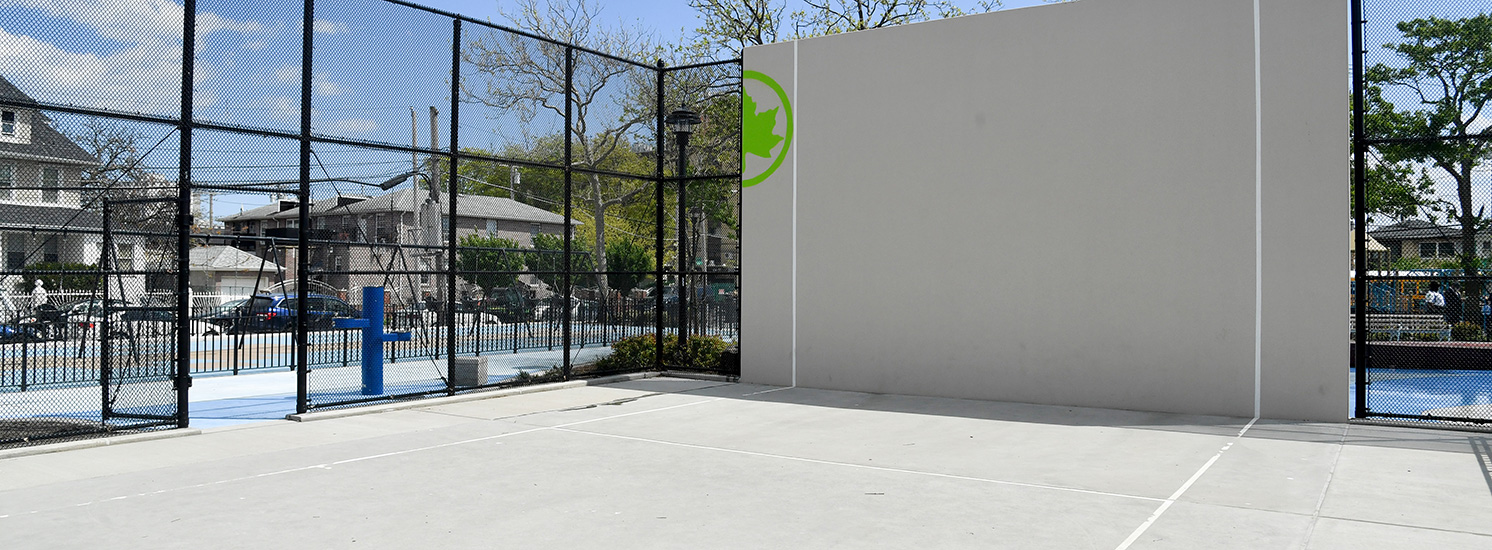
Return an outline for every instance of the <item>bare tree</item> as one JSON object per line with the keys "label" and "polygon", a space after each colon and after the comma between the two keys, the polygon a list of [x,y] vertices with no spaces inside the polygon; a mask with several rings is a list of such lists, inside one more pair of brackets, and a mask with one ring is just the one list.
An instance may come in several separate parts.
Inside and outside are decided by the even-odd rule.
{"label": "bare tree", "polygon": [[[144,134],[122,122],[89,117],[69,138],[98,160],[99,164],[84,168],[81,175],[80,204],[84,209],[101,210],[105,199],[168,198],[176,194],[176,183],[142,168],[144,154],[139,149]],[[174,214],[174,205],[133,204],[113,211],[120,219],[114,221],[116,226],[158,223]]]}
{"label": "bare tree", "polygon": [[[571,90],[566,96],[566,46],[501,32],[476,37],[463,46],[463,61],[484,77],[479,84],[463,84],[463,100],[518,114],[526,124],[543,111],[564,117],[567,101],[573,110],[569,130],[574,142],[572,163],[585,169],[608,170],[632,155],[626,155],[634,145],[643,141],[639,134],[649,129],[654,116],[649,103],[637,103],[635,90],[651,88],[651,72],[607,57],[577,52],[574,59]],[[611,27],[596,23],[600,9],[584,0],[521,0],[515,13],[503,13],[516,27],[541,36],[627,58],[641,58],[656,50],[651,37],[622,25]],[[652,186],[643,180],[620,181],[594,173],[582,173],[583,183],[575,189],[590,215],[595,235],[592,252],[597,273],[606,271],[606,210],[630,202]],[[605,277],[596,277],[603,296],[610,295]]]}

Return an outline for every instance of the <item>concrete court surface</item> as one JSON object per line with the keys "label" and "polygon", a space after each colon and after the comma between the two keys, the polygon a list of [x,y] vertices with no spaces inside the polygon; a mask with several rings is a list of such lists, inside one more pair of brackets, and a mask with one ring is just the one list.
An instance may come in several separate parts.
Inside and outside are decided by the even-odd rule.
{"label": "concrete court surface", "polygon": [[1492,434],[1340,424],[1292,423],[886,395],[761,386],[671,378],[656,378],[300,423],[279,421],[203,430],[203,434],[0,459],[0,547],[8,549],[105,548],[1051,548],[1067,549],[1178,548],[1492,548]]}

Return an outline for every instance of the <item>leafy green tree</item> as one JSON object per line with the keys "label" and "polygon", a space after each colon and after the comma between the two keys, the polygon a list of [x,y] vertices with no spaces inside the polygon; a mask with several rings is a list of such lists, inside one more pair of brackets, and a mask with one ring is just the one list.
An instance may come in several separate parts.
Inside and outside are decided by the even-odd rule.
{"label": "leafy green tree", "polygon": [[[1374,138],[1448,138],[1402,141],[1377,146],[1387,165],[1411,162],[1425,165],[1448,177],[1456,186],[1456,199],[1445,204],[1446,216],[1460,226],[1460,264],[1467,279],[1463,293],[1466,319],[1480,320],[1479,298],[1484,284],[1475,278],[1479,273],[1475,238],[1478,231],[1488,226],[1488,219],[1475,207],[1472,193],[1474,173],[1492,158],[1492,140],[1470,138],[1478,134],[1488,138],[1487,123],[1480,118],[1492,94],[1492,17],[1485,14],[1460,19],[1424,18],[1401,22],[1396,25],[1404,40],[1383,46],[1399,57],[1395,67],[1379,63],[1365,70],[1367,135]],[[1389,97],[1406,97],[1408,105],[1396,105]]]}
{"label": "leafy green tree", "polygon": [[[544,234],[534,236],[534,246],[535,252],[530,254],[528,264],[531,271],[540,272],[534,275],[558,293],[563,281],[562,277],[556,273],[564,271],[563,253],[564,243],[562,236]],[[571,269],[576,272],[594,271],[595,267],[589,254],[582,251],[576,251],[572,246]],[[594,286],[595,277],[588,275],[580,275],[572,278],[572,284],[577,287],[587,287]]]}
{"label": "leafy green tree", "polygon": [[619,290],[625,293],[636,287],[638,281],[647,276],[644,272],[650,271],[654,268],[652,251],[633,239],[625,238],[610,240],[607,252],[609,269],[614,272],[619,271],[634,272],[611,274],[607,276],[611,287]]}
{"label": "leafy green tree", "polygon": [[513,240],[500,237],[485,237],[477,235],[468,235],[461,238],[459,242],[460,250],[457,263],[458,270],[468,273],[462,277],[489,293],[492,289],[512,286],[516,281],[517,273],[470,273],[484,271],[520,272],[525,268],[525,253],[520,250],[521,245]]}

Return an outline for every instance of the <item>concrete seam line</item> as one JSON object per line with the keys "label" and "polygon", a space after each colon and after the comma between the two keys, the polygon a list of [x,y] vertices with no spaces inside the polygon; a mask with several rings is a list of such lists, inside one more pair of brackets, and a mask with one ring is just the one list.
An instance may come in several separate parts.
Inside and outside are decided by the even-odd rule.
{"label": "concrete seam line", "polygon": [[1148,501],[1163,501],[1159,498],[1069,487],[984,478],[907,469],[867,465],[761,452],[685,443],[556,427],[557,431],[665,445],[687,448],[793,461],[894,473],[899,473],[940,478],[1029,488],[1033,488]]}
{"label": "concrete seam line", "polygon": [[360,407],[329,411],[287,415],[285,419],[300,422],[318,421],[411,409],[432,407],[465,402],[506,397],[596,385],[601,385],[657,377],[661,373],[645,372],[618,375],[588,380],[580,380],[485,391],[477,391],[451,396],[374,406]]}
{"label": "concrete seam line", "polygon": [[1224,446],[1188,479],[1169,497],[1163,501],[1161,505],[1116,548],[1116,550],[1126,550],[1145,532],[1208,470],[1235,444],[1236,444],[1257,421],[1258,417],[1250,420],[1238,434]]}
{"label": "concrete seam line", "polygon": [[1307,547],[1321,516],[1321,512],[1341,456],[1342,451],[1351,425],[1343,425],[1341,438],[1336,446],[1334,456],[1317,502],[1314,508],[1306,534],[1302,539],[1299,547],[1303,549]]}
{"label": "concrete seam line", "polygon": [[103,436],[93,439],[60,442],[5,450],[0,450],[0,460],[45,454],[87,449],[145,441],[149,441],[199,435],[203,433],[201,429],[189,428],[185,429],[173,429],[115,436]]}
{"label": "concrete seam line", "polygon": [[[208,482],[157,490],[133,495],[139,497],[161,494],[255,479],[271,477],[285,474],[322,469],[328,469],[335,466],[456,446],[549,430],[561,430],[568,427],[601,421],[650,413],[715,402],[727,398],[718,397],[688,403],[585,420],[544,427],[540,427],[471,439],[342,460]],[[32,514],[44,511],[57,510],[88,506],[100,503],[125,499],[132,495],[125,495],[42,510],[33,510],[26,514]],[[1,519],[25,514],[0,515]]]}

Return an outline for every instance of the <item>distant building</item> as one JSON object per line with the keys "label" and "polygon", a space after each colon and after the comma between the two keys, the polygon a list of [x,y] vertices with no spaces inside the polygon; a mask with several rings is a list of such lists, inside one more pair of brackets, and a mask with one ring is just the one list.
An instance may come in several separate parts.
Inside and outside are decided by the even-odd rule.
{"label": "distant building", "polygon": [[[99,161],[52,126],[49,118],[41,112],[22,106],[35,102],[4,78],[0,78],[0,258],[4,258],[0,275],[0,290],[14,292],[20,279],[17,272],[28,265],[56,262],[90,264],[97,262],[102,238],[103,220],[99,214],[80,203],[79,186],[85,169],[98,166]],[[124,251],[119,255],[127,262],[132,251]]]}
{"label": "distant building", "polygon": [[[1461,251],[1462,235],[1460,226],[1441,225],[1418,219],[1411,219],[1368,231],[1368,235],[1387,249],[1387,260],[1391,262],[1403,258],[1418,258],[1430,261],[1447,260],[1455,259]],[[1484,229],[1475,235],[1475,255],[1482,257],[1492,256],[1492,230]]]}
{"label": "distant building", "polygon": [[[313,202],[308,213],[312,225],[309,235],[313,240],[347,242],[313,247],[309,261],[313,277],[335,288],[349,290],[353,277],[339,274],[340,271],[380,269],[392,265],[395,271],[430,271],[436,269],[438,253],[430,253],[419,246],[444,244],[449,204],[440,202],[440,219],[420,219],[426,195],[422,189],[406,189],[379,196],[342,195]],[[457,238],[473,235],[508,238],[526,247],[532,246],[534,235],[563,235],[564,216],[506,198],[477,195],[459,195],[457,209]],[[227,235],[294,238],[298,234],[299,204],[292,200],[280,200],[265,206],[218,218]],[[238,247],[286,266],[286,278],[294,278],[294,251],[282,243],[270,244],[245,240]],[[405,245],[413,248],[355,246],[360,243]],[[430,290],[430,277],[421,277],[421,290]],[[438,224],[440,235],[428,228]]]}

